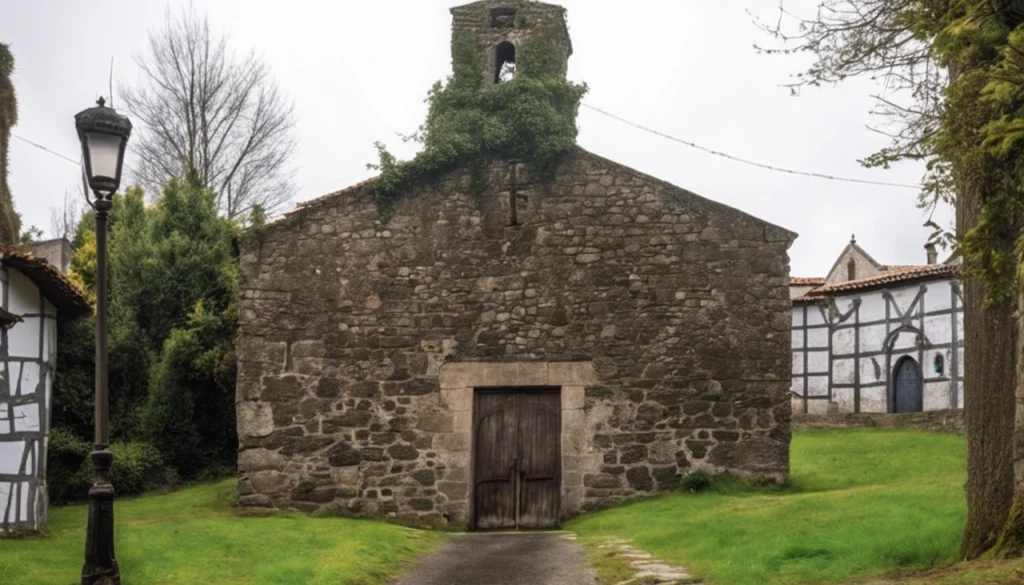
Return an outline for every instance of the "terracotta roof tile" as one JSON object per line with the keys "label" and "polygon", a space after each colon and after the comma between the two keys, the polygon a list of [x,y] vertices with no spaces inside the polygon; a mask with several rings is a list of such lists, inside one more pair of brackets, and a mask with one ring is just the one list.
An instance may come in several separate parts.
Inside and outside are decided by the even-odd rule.
{"label": "terracotta roof tile", "polygon": [[927,267],[931,265],[887,265],[879,267],[884,271],[891,272],[901,272],[909,270],[914,270]]}
{"label": "terracotta roof tile", "polygon": [[835,294],[858,290],[867,290],[904,282],[941,277],[955,277],[960,267],[953,265],[935,264],[933,265],[905,266],[898,270],[893,269],[879,275],[831,285],[821,286],[810,291],[803,296],[793,300],[807,301],[820,299]]}
{"label": "terracotta roof tile", "polygon": [[825,277],[790,277],[790,286],[820,286],[825,284]]}
{"label": "terracotta roof tile", "polygon": [[59,269],[48,263],[46,259],[16,248],[0,248],[0,261],[3,265],[18,269],[37,286],[43,294],[57,309],[62,318],[74,318],[88,314],[92,311],[92,307],[88,300],[68,278]]}

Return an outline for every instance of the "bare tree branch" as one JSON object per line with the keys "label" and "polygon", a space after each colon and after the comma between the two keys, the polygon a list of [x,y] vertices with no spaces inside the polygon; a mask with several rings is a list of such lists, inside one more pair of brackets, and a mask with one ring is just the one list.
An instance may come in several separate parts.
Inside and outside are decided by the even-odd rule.
{"label": "bare tree branch", "polygon": [[49,207],[50,219],[50,235],[54,238],[60,238],[73,239],[82,213],[81,210],[80,200],[76,197],[71,196],[65,191],[62,208]]}
{"label": "bare tree branch", "polygon": [[220,212],[231,219],[244,219],[257,204],[270,216],[282,209],[295,193],[291,160],[295,147],[293,132],[295,123],[293,105],[282,95],[264,62],[253,52],[239,57],[229,50],[226,37],[212,32],[207,18],[188,9],[176,17],[168,11],[164,28],[151,32],[146,54],[135,58],[142,74],[138,83],[119,85],[121,97],[134,118],[141,122],[141,138],[131,143],[139,160],[133,176],[151,192],[158,192],[170,176],[181,176],[194,166],[201,182],[216,192]]}
{"label": "bare tree branch", "polygon": [[932,210],[940,203],[950,203],[955,199],[947,165],[938,160],[935,143],[945,106],[944,93],[950,77],[932,43],[949,10],[950,0],[820,0],[813,15],[801,16],[788,9],[785,0],[779,0],[778,17],[768,22],[754,15],[755,24],[777,42],[771,47],[755,45],[756,49],[767,54],[805,53],[814,56],[813,64],[785,85],[795,94],[804,87],[838,83],[852,77],[865,77],[879,82],[881,87],[872,113],[880,117],[881,124],[870,129],[890,137],[890,145],[860,161],[864,166],[888,168],[892,163],[903,160],[925,160],[928,164],[919,203],[922,208]]}

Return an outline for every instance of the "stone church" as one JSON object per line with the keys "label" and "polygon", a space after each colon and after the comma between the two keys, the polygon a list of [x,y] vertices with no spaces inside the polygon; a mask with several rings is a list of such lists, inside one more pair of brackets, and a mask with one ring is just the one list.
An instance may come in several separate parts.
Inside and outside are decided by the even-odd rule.
{"label": "stone church", "polygon": [[[239,504],[254,513],[274,508],[328,515],[380,516],[416,526],[487,528],[549,527],[580,513],[606,507],[626,498],[677,488],[681,475],[697,469],[774,482],[787,480],[790,433],[790,314],[788,251],[794,233],[576,147],[566,155],[553,179],[534,182],[522,165],[497,160],[488,167],[484,193],[472,192],[469,171],[459,169],[410,188],[384,217],[372,198],[372,180],[307,202],[241,242],[241,330],[238,351]],[[452,9],[454,30],[472,34],[491,65],[489,80],[499,82],[532,23],[557,21],[567,58],[571,51],[563,8],[536,2],[487,0]]]}

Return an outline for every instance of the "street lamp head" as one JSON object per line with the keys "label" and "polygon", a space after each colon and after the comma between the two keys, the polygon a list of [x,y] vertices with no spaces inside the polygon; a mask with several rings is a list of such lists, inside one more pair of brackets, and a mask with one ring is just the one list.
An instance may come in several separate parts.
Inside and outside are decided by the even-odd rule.
{"label": "street lamp head", "polygon": [[104,105],[104,99],[100,96],[96,106],[75,114],[75,124],[81,144],[86,178],[90,187],[99,199],[111,197],[119,188],[126,145],[132,129],[132,125],[129,119]]}

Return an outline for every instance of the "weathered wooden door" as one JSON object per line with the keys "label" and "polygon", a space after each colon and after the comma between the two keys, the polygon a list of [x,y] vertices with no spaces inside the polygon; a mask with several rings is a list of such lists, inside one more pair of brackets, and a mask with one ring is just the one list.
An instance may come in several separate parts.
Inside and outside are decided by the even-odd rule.
{"label": "weathered wooden door", "polygon": [[921,371],[916,361],[908,356],[899,361],[895,369],[893,386],[894,390],[894,412],[921,412],[923,408],[923,383]]}
{"label": "weathered wooden door", "polygon": [[544,528],[558,526],[560,491],[560,398],[557,390],[502,390],[498,391],[477,391],[475,401],[475,460],[474,473],[475,527],[481,529],[524,528]]}

